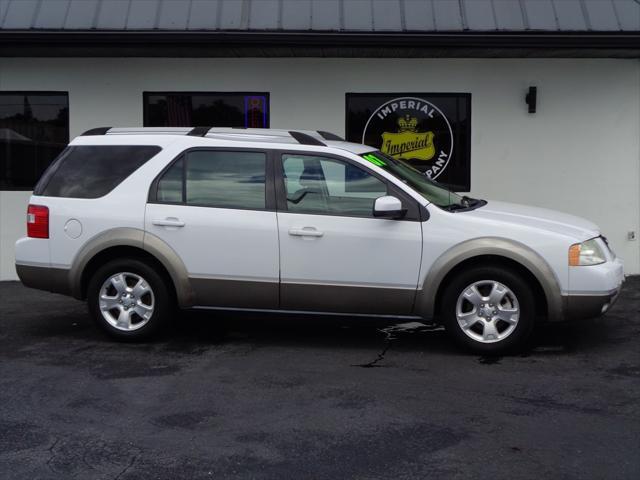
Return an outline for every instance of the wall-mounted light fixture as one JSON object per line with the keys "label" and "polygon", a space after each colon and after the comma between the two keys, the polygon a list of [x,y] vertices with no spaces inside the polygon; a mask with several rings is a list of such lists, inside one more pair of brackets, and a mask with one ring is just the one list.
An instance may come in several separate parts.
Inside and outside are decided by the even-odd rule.
{"label": "wall-mounted light fixture", "polygon": [[537,99],[537,87],[533,86],[529,86],[528,92],[525,97],[525,100],[528,106],[528,113],[536,113]]}

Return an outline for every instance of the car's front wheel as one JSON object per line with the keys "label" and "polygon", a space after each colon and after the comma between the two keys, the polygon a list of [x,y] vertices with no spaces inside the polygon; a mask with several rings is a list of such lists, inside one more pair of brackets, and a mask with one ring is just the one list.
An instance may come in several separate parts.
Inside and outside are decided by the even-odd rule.
{"label": "car's front wheel", "polygon": [[96,271],[89,282],[87,293],[90,313],[99,327],[114,338],[135,340],[146,338],[158,331],[167,320],[171,309],[170,295],[165,281],[157,271],[145,263],[134,259],[120,259],[108,262]]}
{"label": "car's front wheel", "polygon": [[535,321],[535,301],[530,285],[516,272],[506,268],[490,267],[475,267],[461,273],[450,282],[445,289],[441,305],[442,322],[450,336],[460,344],[477,353],[486,354],[499,354],[512,352],[522,347],[530,335]]}

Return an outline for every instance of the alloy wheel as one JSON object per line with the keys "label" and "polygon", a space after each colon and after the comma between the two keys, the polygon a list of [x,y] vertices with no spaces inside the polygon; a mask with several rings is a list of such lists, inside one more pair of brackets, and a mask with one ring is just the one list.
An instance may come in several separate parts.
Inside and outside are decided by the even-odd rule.
{"label": "alloy wheel", "polygon": [[458,324],[464,333],[475,341],[482,343],[494,343],[505,339],[515,330],[519,320],[520,308],[517,298],[513,291],[503,284],[493,280],[480,280],[466,287],[459,296],[456,305],[456,316]]}
{"label": "alloy wheel", "polygon": [[133,331],[141,328],[148,323],[154,313],[155,299],[154,294],[148,282],[140,275],[129,272],[120,272],[110,276],[103,284],[99,292],[99,307],[103,318],[113,327],[122,331]]}

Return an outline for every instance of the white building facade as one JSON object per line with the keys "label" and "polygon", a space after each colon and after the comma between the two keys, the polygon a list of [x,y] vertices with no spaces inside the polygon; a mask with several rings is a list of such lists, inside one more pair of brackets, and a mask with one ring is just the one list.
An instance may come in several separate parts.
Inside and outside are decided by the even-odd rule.
{"label": "white building facade", "polygon": [[[81,45],[51,46],[13,39],[15,50],[0,49],[0,127],[5,145],[0,170],[6,181],[0,189],[0,280],[16,279],[13,254],[14,241],[25,233],[25,215],[31,187],[13,185],[8,170],[30,152],[14,147],[29,136],[9,127],[38,109],[29,94],[50,93],[67,101],[68,110],[55,121],[65,123],[69,140],[92,127],[150,125],[153,94],[178,96],[211,95],[235,100],[261,98],[262,127],[322,130],[353,137],[348,101],[355,94],[384,94],[387,98],[421,97],[438,99],[440,94],[453,94],[468,101],[464,127],[454,140],[454,155],[465,149],[465,158],[457,158],[461,171],[468,170],[468,184],[463,188],[469,196],[541,206],[585,217],[597,223],[630,274],[640,274],[640,90],[640,66],[635,43],[613,44],[621,38],[616,35],[606,51],[590,47],[580,55],[563,43],[536,50],[539,58],[527,58],[523,49],[500,55],[495,44],[469,54],[468,45],[466,58],[447,58],[463,54],[453,44],[448,51],[412,58],[391,55],[394,49],[373,51],[360,44],[348,59],[341,50],[326,58],[314,53],[312,45],[302,59],[294,55],[278,56],[278,45],[269,47],[273,56],[247,48],[229,56],[197,54],[197,58],[175,53],[162,57],[162,45],[146,45],[133,56],[117,57],[117,45],[106,54],[96,45],[82,55]],[[186,118],[168,108],[165,121],[175,125],[195,122],[194,114]],[[536,103],[524,101],[531,87],[536,87]],[[2,125],[2,114],[14,122]],[[399,112],[411,124],[411,113]],[[215,113],[215,126],[225,126]],[[530,9],[529,2],[522,0],[517,4]],[[414,49],[409,37],[403,46]],[[434,133],[437,148],[440,133]]]}

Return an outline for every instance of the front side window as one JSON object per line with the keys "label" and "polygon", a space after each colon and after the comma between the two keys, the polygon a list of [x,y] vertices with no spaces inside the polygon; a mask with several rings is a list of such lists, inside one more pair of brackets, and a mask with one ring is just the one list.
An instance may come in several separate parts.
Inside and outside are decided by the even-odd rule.
{"label": "front side window", "polygon": [[269,94],[264,92],[249,92],[239,93],[217,92],[144,92],[144,127],[182,127],[199,126],[222,127],[269,128]]}
{"label": "front side window", "polygon": [[266,208],[266,156],[263,152],[197,150],[188,152],[171,166],[158,181],[156,200],[161,203],[174,203],[210,207],[261,210]]}
{"label": "front side window", "polygon": [[283,173],[285,186],[287,210],[296,213],[308,213],[351,216],[373,217],[373,208],[375,199],[387,194],[387,188],[386,184],[363,169],[349,163],[330,158],[314,156],[293,154],[284,154],[282,158]]}
{"label": "front side window", "polygon": [[44,171],[63,150],[69,141],[69,121],[68,94],[64,92],[0,92],[0,190],[31,190]]}

